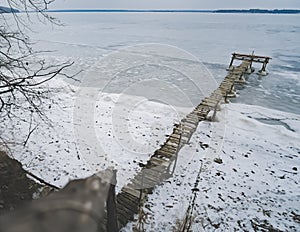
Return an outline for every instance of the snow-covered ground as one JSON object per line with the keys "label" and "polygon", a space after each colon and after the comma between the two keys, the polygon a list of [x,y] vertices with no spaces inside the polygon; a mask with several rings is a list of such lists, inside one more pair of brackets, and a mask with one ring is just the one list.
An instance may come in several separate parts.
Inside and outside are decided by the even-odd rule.
{"label": "snow-covered ground", "polygon": [[[226,112],[226,118],[219,117],[219,122],[204,122],[200,123],[188,146],[186,146],[181,150],[174,176],[161,186],[157,187],[146,203],[144,209],[147,215],[146,231],[170,231],[182,224],[188,212],[188,206],[192,204],[193,193],[192,189],[196,190],[195,208],[192,213],[192,231],[253,231],[256,226],[267,231],[271,228],[275,228],[281,231],[299,231],[300,199],[299,176],[300,161],[299,157],[300,151],[300,116],[255,106],[239,104],[229,104],[222,110]],[[276,120],[278,125],[270,125],[261,122],[254,118],[267,119],[271,122]],[[216,145],[223,143],[220,151],[216,153]],[[124,231],[131,231],[132,223],[130,223]],[[200,181],[195,185],[198,174]],[[223,126],[224,122],[226,128],[224,133]]]}
{"label": "snow-covered ground", "polygon": [[[25,120],[23,121],[16,117],[11,120],[5,120],[1,129],[1,134],[8,142],[14,144],[10,149],[13,157],[20,161],[26,169],[51,184],[62,187],[71,179],[86,177],[111,166],[118,170],[117,179],[118,187],[122,187],[140,168],[138,164],[146,162],[153,153],[166,140],[166,136],[172,133],[174,123],[178,123],[197,104],[206,96],[216,88],[216,82],[204,65],[199,62],[194,56],[176,47],[157,44],[145,44],[124,48],[118,52],[114,52],[97,61],[81,73],[78,81],[65,78],[56,78],[48,82],[46,87],[51,90],[48,99],[43,99],[43,110],[50,121],[41,123],[38,117],[29,126],[30,116],[19,110],[15,113]],[[24,147],[22,143],[26,140],[29,131],[37,126]],[[51,57],[53,63],[58,63],[63,59],[59,57]],[[77,64],[84,68],[84,62]]]}
{"label": "snow-covered ground", "polygon": [[[210,231],[216,229],[220,231],[238,229],[252,230],[257,225],[270,226],[285,231],[297,231],[299,227],[299,206],[300,130],[300,115],[278,111],[256,106],[231,103],[224,106],[218,117],[219,122],[201,122],[190,142],[180,152],[174,176],[156,189],[144,206],[148,215],[146,227],[146,231],[169,231],[182,223],[194,195],[191,189],[198,190],[192,215],[192,231]],[[57,78],[53,83],[56,92],[47,108],[47,114],[53,124],[40,124],[31,136],[25,148],[21,143],[27,131],[26,124],[8,122],[2,134],[21,145],[11,146],[12,155],[21,162],[25,168],[46,181],[58,186],[63,186],[70,179],[85,177],[110,166],[118,168],[118,189],[131,179],[139,169],[138,163],[146,161],[165,139],[165,135],[170,134],[173,125],[192,109],[176,107],[176,109],[162,103],[150,101],[143,97],[109,93],[100,93],[96,100],[91,91],[83,91],[79,102],[80,89]],[[93,102],[93,113],[87,106],[89,102]],[[78,115],[76,107],[83,107]],[[131,231],[132,222],[127,227],[127,231]],[[198,174],[201,180],[195,185]],[[92,124],[88,119],[90,113]]]}
{"label": "snow-covered ground", "polygon": [[[49,102],[45,102],[45,112],[50,122],[42,122],[38,119],[33,122],[32,128],[37,125],[37,129],[32,133],[25,147],[23,143],[28,135],[29,121],[22,121],[18,118],[4,121],[1,128],[1,134],[8,142],[12,156],[23,164],[24,168],[51,184],[62,187],[71,179],[82,178],[111,166],[118,169],[118,186],[122,187],[139,169],[138,163],[147,161],[154,152],[165,140],[167,135],[171,133],[174,123],[178,123],[192,108],[177,107],[149,100],[145,98],[123,94],[103,93],[99,88],[79,88],[60,79],[55,79],[50,82],[48,87],[52,88],[53,94],[50,98]],[[30,117],[22,115],[22,118]]]}

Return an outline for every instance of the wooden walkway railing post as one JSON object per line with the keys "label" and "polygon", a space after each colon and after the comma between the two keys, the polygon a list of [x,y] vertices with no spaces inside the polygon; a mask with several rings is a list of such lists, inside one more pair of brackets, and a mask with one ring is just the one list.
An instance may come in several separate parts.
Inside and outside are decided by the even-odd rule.
{"label": "wooden walkway railing post", "polygon": [[228,68],[234,67],[233,66],[233,65],[235,58],[235,53],[233,53],[232,56],[231,61]]}

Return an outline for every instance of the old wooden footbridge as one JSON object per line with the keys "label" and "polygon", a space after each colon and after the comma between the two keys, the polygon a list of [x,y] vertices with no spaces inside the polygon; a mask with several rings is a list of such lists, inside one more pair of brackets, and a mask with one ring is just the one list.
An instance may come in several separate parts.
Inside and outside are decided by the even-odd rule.
{"label": "old wooden footbridge", "polygon": [[[48,231],[117,231],[133,220],[135,215],[141,216],[142,205],[147,201],[147,195],[152,193],[153,189],[172,176],[175,168],[179,152],[183,146],[187,144],[196,130],[199,122],[206,120],[213,120],[220,104],[229,102],[228,98],[235,97],[235,84],[246,84],[244,76],[251,74],[254,70],[252,66],[253,62],[262,63],[262,67],[258,72],[259,75],[267,75],[266,67],[271,57],[233,53],[227,74],[216,90],[206,97],[184,118],[178,124],[174,125],[173,131],[159,149],[155,151],[146,164],[139,164],[142,168],[128,184],[122,188],[120,192],[115,196],[114,184],[115,178],[115,172],[112,170],[107,170],[84,180],[76,180],[71,182],[62,190],[49,196],[48,198],[38,200],[30,206],[26,210],[11,216],[8,215],[0,217],[0,230],[7,231],[19,231],[18,228],[22,228],[23,232],[36,231],[35,228],[48,228]],[[241,61],[238,65],[234,67],[234,61]],[[137,228],[138,231],[142,231],[142,228]],[[24,220],[25,213],[27,217]],[[144,218],[138,218],[142,221]]]}
{"label": "old wooden footbridge", "polygon": [[[217,89],[207,97],[203,99],[199,105],[195,107],[193,111],[187,115],[180,123],[175,125],[172,134],[170,134],[164,144],[157,150],[154,153],[146,164],[142,168],[140,172],[134,177],[130,183],[123,187],[121,191],[117,196],[117,215],[119,228],[121,228],[127,224],[127,222],[134,219],[134,215],[138,213],[143,203],[156,186],[162,183],[173,174],[179,152],[184,145],[188,143],[200,122],[208,119],[213,121],[220,104],[228,102],[228,98],[236,96],[234,88],[235,84],[244,84],[245,82],[244,76],[252,73],[254,70],[252,66],[253,62],[261,63],[263,64],[262,68],[258,72],[259,75],[266,75],[266,67],[271,57],[233,53],[231,61],[228,69],[228,73]],[[243,61],[237,66],[233,66],[235,60]],[[210,112],[213,112],[210,117],[209,114]]]}

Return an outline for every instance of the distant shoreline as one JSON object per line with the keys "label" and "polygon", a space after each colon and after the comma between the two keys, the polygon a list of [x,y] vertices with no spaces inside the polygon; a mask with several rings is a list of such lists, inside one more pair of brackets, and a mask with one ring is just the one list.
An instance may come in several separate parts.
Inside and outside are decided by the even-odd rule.
{"label": "distant shoreline", "polygon": [[123,13],[232,13],[257,14],[300,14],[300,10],[298,9],[276,9],[272,10],[262,9],[243,9],[239,10],[231,9],[207,10],[169,10],[165,9],[157,10],[133,9],[128,10],[122,9],[58,9],[56,10],[47,10],[47,12],[52,12],[77,13],[92,12]]}
{"label": "distant shoreline", "polygon": [[[55,9],[51,10],[45,10],[45,12],[70,13],[90,13],[94,12],[107,13],[220,13],[224,14],[228,13],[233,14],[233,13],[246,14],[300,14],[300,9],[217,9],[213,10],[193,9]],[[24,13],[24,11],[7,7],[0,6],[0,13]],[[36,12],[34,11],[25,11],[27,12]]]}

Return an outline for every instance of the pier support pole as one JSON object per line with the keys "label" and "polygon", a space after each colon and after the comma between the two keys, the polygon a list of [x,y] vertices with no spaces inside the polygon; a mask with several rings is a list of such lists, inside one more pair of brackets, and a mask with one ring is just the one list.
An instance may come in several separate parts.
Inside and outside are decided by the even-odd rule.
{"label": "pier support pole", "polygon": [[233,66],[232,66],[235,59],[235,53],[233,53],[232,56],[232,58],[228,68],[228,70],[232,70],[233,68]]}
{"label": "pier support pole", "polygon": [[262,76],[266,76],[268,73],[266,71],[266,67],[269,61],[269,57],[268,59],[267,57],[263,63],[261,70],[258,71],[258,74]]}
{"label": "pier support pole", "polygon": [[247,74],[252,74],[250,73],[254,72],[254,68],[252,68],[252,64],[254,59],[254,51],[253,51],[251,56],[249,68],[248,66],[247,70]]}

